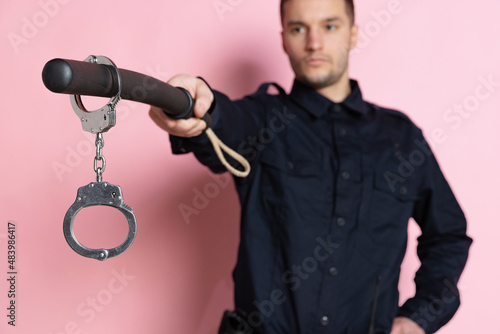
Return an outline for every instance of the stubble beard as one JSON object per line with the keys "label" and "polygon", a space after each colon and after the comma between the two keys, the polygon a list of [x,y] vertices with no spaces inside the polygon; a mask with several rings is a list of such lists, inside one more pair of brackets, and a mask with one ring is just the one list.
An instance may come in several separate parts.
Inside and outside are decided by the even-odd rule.
{"label": "stubble beard", "polygon": [[338,82],[341,76],[332,69],[327,73],[323,75],[315,75],[317,76],[309,75],[302,75],[297,77],[297,79],[306,85],[314,89],[320,89],[331,86]]}
{"label": "stubble beard", "polygon": [[330,65],[330,69],[327,73],[315,75],[309,75],[305,73],[306,71],[302,70],[301,66],[303,63],[305,68],[307,65],[305,59],[300,60],[293,65],[296,75],[297,80],[310,87],[317,90],[334,85],[344,76],[348,69],[348,53],[339,57],[335,63],[331,57],[327,57],[327,61]]}

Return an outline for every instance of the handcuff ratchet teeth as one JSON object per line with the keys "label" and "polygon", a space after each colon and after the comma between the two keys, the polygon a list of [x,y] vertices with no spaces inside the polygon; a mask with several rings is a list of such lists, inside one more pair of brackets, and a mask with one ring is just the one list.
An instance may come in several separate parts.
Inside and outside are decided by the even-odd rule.
{"label": "handcuff ratchet teeth", "polygon": [[[102,261],[115,256],[119,255],[128,249],[133,242],[137,231],[136,220],[131,207],[124,203],[121,189],[119,186],[110,184],[106,182],[93,182],[85,186],[79,188],[77,192],[77,197],[75,201],[68,210],[64,218],[63,229],[65,238],[70,247],[77,253],[85,257],[92,258]],[[120,245],[111,249],[91,249],[84,246],[76,239],[73,229],[74,219],[76,215],[82,208],[100,205],[108,206],[116,208],[124,214],[128,222],[129,230],[126,240]]]}

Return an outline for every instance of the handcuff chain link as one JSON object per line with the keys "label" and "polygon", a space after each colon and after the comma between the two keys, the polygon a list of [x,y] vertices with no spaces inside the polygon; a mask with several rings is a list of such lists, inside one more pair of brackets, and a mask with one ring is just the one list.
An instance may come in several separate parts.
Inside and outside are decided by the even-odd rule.
{"label": "handcuff chain link", "polygon": [[[96,155],[94,159],[94,170],[96,173],[96,178],[97,182],[102,182],[102,174],[105,170],[106,166],[106,162],[105,158],[102,154],[102,150],[104,145],[104,142],[102,133],[97,133],[95,142],[96,150]],[[98,161],[102,161],[102,165],[98,168]]]}

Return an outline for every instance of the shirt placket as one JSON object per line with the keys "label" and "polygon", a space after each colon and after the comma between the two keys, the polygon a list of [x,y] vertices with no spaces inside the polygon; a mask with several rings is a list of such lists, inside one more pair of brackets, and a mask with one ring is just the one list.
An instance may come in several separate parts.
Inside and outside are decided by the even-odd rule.
{"label": "shirt placket", "polygon": [[332,118],[331,129],[334,153],[336,163],[331,166],[336,176],[334,180],[334,201],[328,238],[335,247],[335,251],[330,258],[323,274],[323,292],[320,299],[316,323],[317,333],[326,333],[330,334],[336,332],[335,320],[338,309],[342,305],[338,305],[339,282],[349,279],[343,276],[343,266],[344,253],[347,248],[347,242],[350,232],[355,228],[357,216],[357,208],[361,193],[360,188],[361,181],[359,140],[355,129],[344,108],[339,104],[333,104],[329,111]]}

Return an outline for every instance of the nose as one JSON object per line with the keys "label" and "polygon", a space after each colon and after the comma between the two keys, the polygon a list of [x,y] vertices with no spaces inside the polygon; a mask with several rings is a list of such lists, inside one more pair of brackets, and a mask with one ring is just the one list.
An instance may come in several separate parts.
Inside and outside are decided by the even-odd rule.
{"label": "nose", "polygon": [[317,51],[322,49],[323,45],[323,37],[318,29],[311,28],[308,32],[307,37],[307,41],[306,45],[307,51]]}

